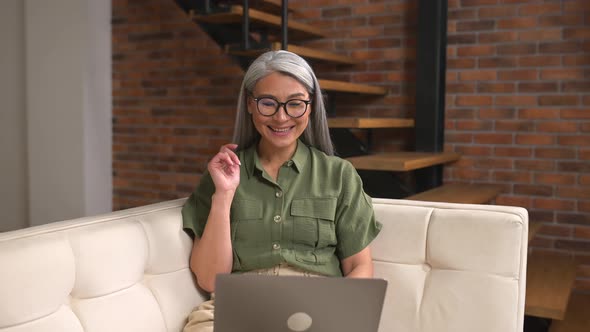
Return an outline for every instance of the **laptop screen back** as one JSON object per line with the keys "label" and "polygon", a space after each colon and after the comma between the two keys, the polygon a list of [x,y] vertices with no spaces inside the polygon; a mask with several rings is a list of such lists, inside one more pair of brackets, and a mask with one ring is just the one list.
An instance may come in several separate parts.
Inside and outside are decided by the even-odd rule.
{"label": "laptop screen back", "polygon": [[377,332],[383,305],[387,282],[380,279],[316,278],[310,277],[225,274],[217,276],[215,306],[215,332],[324,332],[328,331],[349,332]]}

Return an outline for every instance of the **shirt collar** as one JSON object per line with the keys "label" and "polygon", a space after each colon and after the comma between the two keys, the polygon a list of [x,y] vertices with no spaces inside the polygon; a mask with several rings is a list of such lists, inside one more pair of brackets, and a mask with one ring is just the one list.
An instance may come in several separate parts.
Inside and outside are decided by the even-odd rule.
{"label": "shirt collar", "polygon": [[256,150],[257,142],[256,142],[243,151],[244,155],[243,153],[244,162],[246,173],[249,179],[254,174],[257,169],[258,158]]}
{"label": "shirt collar", "polygon": [[[243,159],[244,157],[245,170],[248,176],[249,177],[257,172],[262,172],[263,170],[256,150],[258,142],[252,145],[244,150]],[[310,152],[310,148],[304,144],[299,138],[297,142],[297,147],[293,157],[289,160],[287,165],[294,168],[298,173],[303,169],[309,157]]]}
{"label": "shirt collar", "polygon": [[291,160],[292,160],[296,170],[300,172],[303,170],[306,163],[309,158],[310,152],[310,148],[304,144],[301,140],[298,140],[297,145],[296,151]]}

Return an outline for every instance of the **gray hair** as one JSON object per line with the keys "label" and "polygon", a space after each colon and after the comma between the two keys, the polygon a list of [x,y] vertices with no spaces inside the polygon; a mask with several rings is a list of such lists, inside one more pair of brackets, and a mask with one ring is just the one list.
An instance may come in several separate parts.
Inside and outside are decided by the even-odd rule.
{"label": "gray hair", "polygon": [[328,155],[333,155],[334,151],[329,132],[325,106],[318,81],[311,67],[303,58],[289,51],[280,50],[267,52],[259,56],[249,67],[243,79],[239,95],[233,139],[233,143],[237,143],[239,151],[256,143],[260,136],[251,120],[247,110],[247,102],[248,94],[252,92],[259,80],[272,73],[277,72],[291,76],[301,83],[309,93],[312,100],[312,107],[313,111],[310,116],[308,125],[302,135],[302,141],[322,151]]}

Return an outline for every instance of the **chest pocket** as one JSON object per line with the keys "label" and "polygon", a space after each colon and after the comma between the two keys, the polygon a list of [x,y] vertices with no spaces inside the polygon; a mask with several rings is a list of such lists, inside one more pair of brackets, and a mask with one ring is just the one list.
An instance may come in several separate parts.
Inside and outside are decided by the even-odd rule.
{"label": "chest pocket", "polygon": [[230,213],[232,241],[237,243],[242,242],[255,241],[256,235],[260,233],[260,230],[263,210],[261,201],[253,200],[235,200],[232,204]]}
{"label": "chest pocket", "polygon": [[302,245],[312,247],[318,249],[336,245],[335,218],[337,202],[337,198],[304,198],[302,199],[293,199],[291,207],[291,215],[294,221],[293,228],[293,239],[295,245]]}

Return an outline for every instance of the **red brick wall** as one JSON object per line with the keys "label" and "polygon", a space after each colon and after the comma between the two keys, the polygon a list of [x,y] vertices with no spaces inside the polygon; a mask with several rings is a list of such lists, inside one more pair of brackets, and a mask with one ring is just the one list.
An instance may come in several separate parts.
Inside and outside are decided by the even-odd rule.
{"label": "red brick wall", "polygon": [[[446,135],[446,149],[463,153],[461,161],[446,167],[445,182],[483,182],[505,184],[505,191],[495,203],[523,206],[529,210],[532,220],[545,222],[545,227],[532,243],[535,248],[575,254],[585,265],[579,268],[577,287],[590,291],[590,175],[586,175],[590,169],[590,55],[590,0],[449,0]],[[113,112],[114,208],[118,209],[186,196],[193,190],[209,158],[221,144],[231,140],[236,99],[242,72],[238,65],[170,0],[113,0]],[[390,92],[385,97],[371,98],[353,95],[335,96],[338,115],[356,115],[412,117],[414,112],[416,0],[292,0],[300,9],[295,17],[320,27],[332,37],[303,44],[350,54],[364,61],[354,67],[315,65],[319,77],[386,86]],[[375,130],[376,150],[411,149],[411,130]]]}
{"label": "red brick wall", "polygon": [[240,68],[223,55],[219,47],[200,30],[172,0],[141,0],[135,1],[113,0],[113,155],[114,209],[120,209],[185,196],[192,191],[206,165],[207,158],[213,154],[217,147],[231,139],[236,94],[239,89]]}
{"label": "red brick wall", "polygon": [[582,0],[449,0],[446,135],[446,149],[462,153],[462,159],[445,170],[446,181],[486,182],[504,184],[505,192],[495,202],[499,204],[523,206],[529,210],[531,220],[546,223],[531,245],[538,249],[573,253],[586,264],[579,269],[577,288],[590,290],[590,178],[590,91],[590,1]]}

